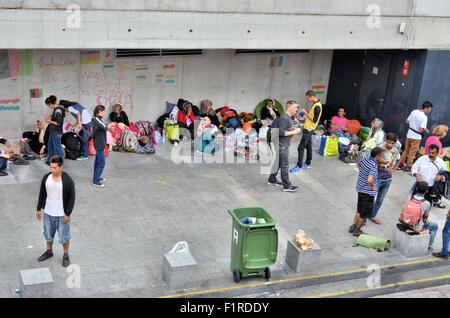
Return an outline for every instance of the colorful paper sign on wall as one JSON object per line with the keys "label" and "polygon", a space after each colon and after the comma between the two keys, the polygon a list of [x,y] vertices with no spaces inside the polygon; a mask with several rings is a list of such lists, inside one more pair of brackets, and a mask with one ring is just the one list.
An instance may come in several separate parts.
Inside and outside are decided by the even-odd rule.
{"label": "colorful paper sign on wall", "polygon": [[105,49],[107,50],[103,50],[103,55],[102,53],[103,61],[103,67],[106,68],[113,68],[115,64],[115,59],[116,51],[113,49]]}
{"label": "colorful paper sign on wall", "polygon": [[80,64],[84,65],[93,64],[100,64],[100,51],[82,51],[80,54]]}
{"label": "colorful paper sign on wall", "polygon": [[164,64],[162,67],[161,71],[155,75],[155,77],[154,82],[155,86],[164,86],[168,85],[171,86],[175,86],[177,82],[177,68],[176,64]]}
{"label": "colorful paper sign on wall", "polygon": [[20,99],[10,99],[8,100],[0,100],[0,111],[20,111],[21,106],[20,105],[16,105],[20,102]]}
{"label": "colorful paper sign on wall", "polygon": [[314,91],[315,94],[324,94],[325,86],[326,85],[315,85],[310,88]]}
{"label": "colorful paper sign on wall", "polygon": [[33,73],[33,55],[32,50],[22,50],[22,75],[25,76],[31,76]]}
{"label": "colorful paper sign on wall", "polygon": [[20,76],[22,72],[21,69],[21,55],[20,50],[9,50],[9,55],[10,73],[11,77],[15,77]]}
{"label": "colorful paper sign on wall", "polygon": [[43,90],[41,89],[30,89],[30,98],[42,98],[43,96]]}

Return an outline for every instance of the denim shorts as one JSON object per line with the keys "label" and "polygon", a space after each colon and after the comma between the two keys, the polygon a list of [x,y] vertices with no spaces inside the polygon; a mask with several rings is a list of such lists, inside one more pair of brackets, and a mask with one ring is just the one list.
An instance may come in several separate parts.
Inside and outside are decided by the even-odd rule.
{"label": "denim shorts", "polygon": [[63,217],[56,217],[50,216],[44,212],[44,220],[43,224],[44,228],[44,237],[48,243],[53,242],[56,232],[58,232],[59,240],[59,244],[65,244],[69,242],[71,238],[70,227],[70,221],[65,224],[63,222]]}

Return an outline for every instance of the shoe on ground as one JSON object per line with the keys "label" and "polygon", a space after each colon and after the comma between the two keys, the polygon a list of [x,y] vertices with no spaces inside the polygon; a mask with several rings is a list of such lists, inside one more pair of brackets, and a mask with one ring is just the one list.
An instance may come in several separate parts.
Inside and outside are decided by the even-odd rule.
{"label": "shoe on ground", "polygon": [[286,192],[295,192],[297,190],[298,186],[295,186],[291,185],[291,186],[287,188],[283,188],[283,191]]}
{"label": "shoe on ground", "polygon": [[100,181],[101,183],[106,181],[107,179],[103,177],[99,179],[101,180]]}
{"label": "shoe on ground", "polygon": [[63,267],[67,268],[70,264],[69,254],[68,256],[68,254],[64,254],[62,262]]}
{"label": "shoe on ground", "polygon": [[0,171],[0,177],[6,176],[9,174],[5,171]]}
{"label": "shoe on ground", "polygon": [[99,188],[104,188],[104,185],[100,182],[92,182],[91,185]]}
{"label": "shoe on ground", "polygon": [[290,171],[288,172],[293,173],[298,173],[302,171],[302,168],[301,168],[297,166],[293,167],[295,168],[290,169]]}
{"label": "shoe on ground", "polygon": [[427,251],[428,254],[432,254],[433,250],[432,246],[431,248],[430,246]]}
{"label": "shoe on ground", "polygon": [[308,164],[303,164],[301,168],[304,169],[311,169],[312,168],[311,164],[307,165]]}
{"label": "shoe on ground", "polygon": [[283,186],[283,183],[279,181],[274,182],[270,182],[269,180],[268,185],[275,186]]}
{"label": "shoe on ground", "polygon": [[440,202],[438,203],[433,203],[433,207],[436,207],[441,209],[445,209],[446,207],[446,205],[445,205]]}
{"label": "shoe on ground", "polygon": [[355,227],[355,230],[353,232],[353,236],[358,237],[363,234],[366,234],[360,229],[356,229]]}
{"label": "shoe on ground", "polygon": [[353,233],[355,231],[356,227],[355,223],[354,225],[353,223],[349,228],[348,232],[351,233]]}
{"label": "shoe on ground", "polygon": [[78,158],[75,160],[79,161],[88,160],[88,157],[87,157],[82,156]]}
{"label": "shoe on ground", "polygon": [[433,253],[432,255],[435,257],[444,259],[448,259],[449,257],[448,255],[446,256],[440,252],[438,253]]}
{"label": "shoe on ground", "polygon": [[38,258],[38,262],[42,262],[54,256],[53,252],[48,250],[46,251]]}

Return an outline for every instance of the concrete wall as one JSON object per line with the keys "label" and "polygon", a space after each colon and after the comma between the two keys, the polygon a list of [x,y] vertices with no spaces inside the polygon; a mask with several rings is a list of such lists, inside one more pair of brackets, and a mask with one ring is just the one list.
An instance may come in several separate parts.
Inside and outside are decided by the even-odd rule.
{"label": "concrete wall", "polygon": [[[208,48],[212,49],[239,48],[355,49],[422,48],[450,48],[450,2],[446,0],[377,0],[316,0],[312,1],[300,0],[168,0],[151,1],[133,0],[128,1],[114,0],[79,1],[67,0],[2,0],[0,4],[0,16],[1,48],[107,48],[111,47],[130,48]],[[65,11],[67,7],[74,3],[80,6],[80,28],[71,28],[66,22],[78,14]],[[405,23],[405,34],[399,33],[400,23]],[[373,17],[379,14],[379,22]]]}
{"label": "concrete wall", "polygon": [[[431,101],[434,106],[432,112],[428,115],[429,121],[428,128],[434,127],[439,124],[449,125],[450,111],[450,78],[448,75],[448,71],[450,68],[450,51],[427,51],[426,62],[423,77],[422,86],[420,90],[419,106],[425,101]],[[448,135],[443,139],[441,141],[445,147],[450,145],[450,136]]]}
{"label": "concrete wall", "polygon": [[[306,53],[278,55],[268,54],[236,55],[233,50],[205,50],[203,55],[156,58],[122,58],[109,60],[106,49],[90,53],[78,50],[42,50],[20,51],[0,51],[0,99],[4,107],[0,113],[0,135],[16,138],[22,131],[34,128],[35,121],[49,112],[44,103],[45,97],[54,93],[59,99],[77,100],[91,110],[99,103],[109,107],[118,102],[122,103],[131,120],[148,120],[155,121],[165,110],[166,101],[175,102],[181,97],[189,100],[198,105],[201,100],[207,98],[212,100],[216,108],[228,105],[240,111],[253,111],[258,102],[270,96],[283,103],[289,99],[296,99],[302,104],[306,104],[304,96],[305,91],[316,85],[325,85],[324,92],[318,96],[325,102],[332,56],[332,51],[313,51]],[[39,98],[31,98],[30,89],[43,89],[43,96]],[[9,63],[9,67],[1,67],[2,55]]]}

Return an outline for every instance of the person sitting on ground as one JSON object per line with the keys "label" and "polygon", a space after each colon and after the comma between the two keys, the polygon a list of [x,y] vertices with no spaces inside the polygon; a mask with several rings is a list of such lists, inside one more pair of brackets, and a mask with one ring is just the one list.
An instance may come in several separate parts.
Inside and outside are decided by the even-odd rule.
{"label": "person sitting on ground", "polygon": [[[399,220],[403,227],[399,226],[397,227],[401,230],[405,230],[406,233],[413,234],[430,234],[430,238],[429,242],[428,251],[430,254],[432,251],[432,247],[438,228],[438,224],[434,222],[429,221],[429,216],[431,208],[431,204],[425,197],[428,190],[428,184],[424,181],[419,181],[416,186],[415,193],[412,197],[403,207]],[[417,215],[417,221],[414,222],[412,216]],[[421,210],[416,211],[416,207]]]}
{"label": "person sitting on ground", "polygon": [[374,118],[371,123],[371,128],[369,134],[369,139],[373,139],[372,138],[376,140],[376,147],[380,147],[384,142],[386,133],[383,131],[384,124],[382,120],[378,118]]}
{"label": "person sitting on ground", "polygon": [[182,105],[181,109],[179,109],[177,117],[177,121],[180,126],[180,128],[188,129],[190,133],[190,139],[194,141],[194,132],[195,122],[197,118],[193,112],[192,103],[185,101]]}
{"label": "person sitting on ground", "polygon": [[122,123],[126,125],[127,126],[131,125],[130,124],[127,114],[122,109],[122,105],[120,104],[115,104],[113,108],[113,112],[110,113],[109,117],[111,121],[111,122]]}
{"label": "person sitting on ground", "polygon": [[36,126],[36,132],[37,138],[32,138],[34,139],[29,140],[29,144],[32,151],[40,155],[41,159],[42,160],[46,160],[45,159],[47,152],[47,146],[49,138],[49,131],[47,128],[48,124],[45,122],[38,120],[37,119]]}
{"label": "person sitting on ground", "polygon": [[351,136],[350,135],[347,131],[346,125],[348,120],[345,117],[346,113],[344,107],[340,107],[338,110],[338,115],[332,117],[331,121],[330,134],[334,134],[338,137],[345,137],[349,138]]}
{"label": "person sitting on ground", "polygon": [[439,149],[439,155],[442,159],[443,158],[447,155],[446,151],[444,150],[441,142],[440,139],[444,138],[447,134],[448,130],[449,129],[447,125],[439,125],[434,128],[432,132],[432,136],[431,136],[426,139],[425,146],[425,155],[428,155],[430,146],[433,145],[437,145]]}
{"label": "person sitting on ground", "polygon": [[276,107],[275,108],[275,103],[274,99],[267,99],[266,101],[266,105],[261,111],[261,120],[269,120],[273,121],[274,120],[280,116],[280,114]]}
{"label": "person sitting on ground", "polygon": [[6,172],[7,166],[7,162],[10,156],[4,150],[0,149],[0,177],[6,176],[9,174]]}
{"label": "person sitting on ground", "polygon": [[446,222],[442,232],[442,238],[443,244],[441,252],[437,253],[433,253],[433,256],[436,257],[444,259],[448,259],[449,258],[450,246],[450,209],[449,209],[446,216]]}
{"label": "person sitting on ground", "polygon": [[209,117],[204,117],[201,121],[198,127],[197,132],[196,147],[198,152],[204,152],[208,153],[213,154],[218,150],[218,144],[214,141],[218,137],[222,137],[222,135],[218,128],[212,123]]}
{"label": "person sitting on ground", "polygon": [[421,157],[414,163],[411,170],[411,174],[416,178],[416,182],[425,181],[428,185],[428,191],[425,197],[433,206],[443,209],[446,207],[440,201],[440,196],[433,191],[434,187],[434,183],[437,181],[444,181],[444,176],[438,174],[444,171],[448,171],[447,167],[442,159],[438,157],[439,147],[433,144],[434,145],[430,145],[428,154]]}
{"label": "person sitting on ground", "polygon": [[217,127],[219,127],[220,123],[220,121],[216,113],[213,109],[213,105],[211,101],[209,100],[202,100],[200,104],[200,114],[202,117],[206,117],[206,116],[210,119],[211,123]]}

